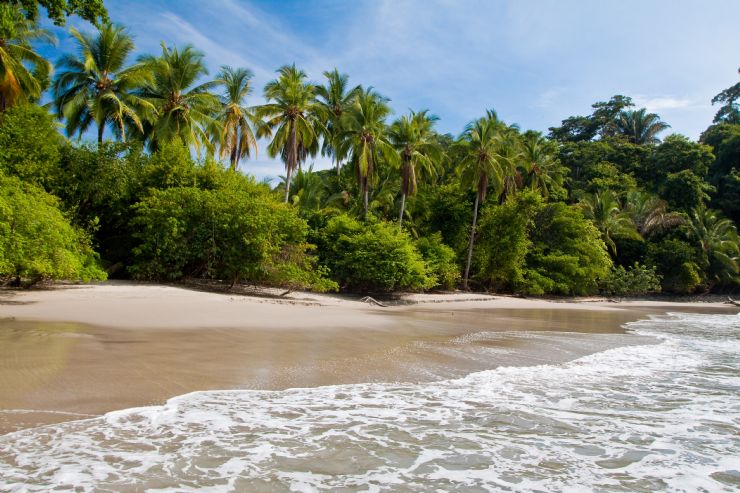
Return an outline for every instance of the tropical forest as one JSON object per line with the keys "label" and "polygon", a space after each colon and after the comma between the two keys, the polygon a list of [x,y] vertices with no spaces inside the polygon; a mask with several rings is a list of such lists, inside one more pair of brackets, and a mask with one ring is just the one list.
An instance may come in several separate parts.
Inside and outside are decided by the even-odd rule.
{"label": "tropical forest", "polygon": [[[332,66],[310,78],[298,61],[275,69],[273,81],[256,88],[250,67],[225,66],[209,74],[204,53],[192,45],[173,45],[163,41],[159,52],[140,54],[127,27],[110,21],[100,0],[58,1],[4,0],[0,2],[0,279],[7,285],[30,286],[46,280],[88,281],[114,278],[164,282],[210,279],[228,287],[244,283],[303,290],[378,293],[456,289],[527,295],[607,295],[730,293],[740,288],[740,82],[727,80],[728,87],[712,99],[718,112],[697,141],[672,132],[670,124],[620,93],[593,103],[591,114],[571,116],[540,133],[501,119],[494,108],[485,108],[455,135],[440,132],[433,107],[394,113],[381,87],[371,87]],[[67,28],[75,47],[56,60],[43,57],[41,47],[56,41],[41,21],[63,25],[72,13],[89,21],[89,29]],[[263,143],[262,150],[285,165],[280,179],[258,181],[250,172],[250,164]],[[331,169],[313,169],[316,157],[331,158]]]}

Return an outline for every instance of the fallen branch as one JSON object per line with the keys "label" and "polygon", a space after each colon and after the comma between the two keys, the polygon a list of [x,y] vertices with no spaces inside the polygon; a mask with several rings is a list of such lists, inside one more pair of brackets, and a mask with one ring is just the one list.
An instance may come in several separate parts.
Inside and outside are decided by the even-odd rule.
{"label": "fallen branch", "polygon": [[360,302],[364,302],[382,307],[387,307],[388,305],[382,303],[369,296],[367,296],[360,299]]}
{"label": "fallen branch", "polygon": [[725,304],[729,304],[735,306],[740,306],[740,302],[738,302],[734,300],[730,297],[728,295],[728,301],[725,302]]}

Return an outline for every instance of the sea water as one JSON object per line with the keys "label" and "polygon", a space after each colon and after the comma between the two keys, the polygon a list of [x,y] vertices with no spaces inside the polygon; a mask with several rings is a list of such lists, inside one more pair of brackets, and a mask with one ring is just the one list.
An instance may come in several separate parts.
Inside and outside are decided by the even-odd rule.
{"label": "sea water", "polygon": [[416,384],[359,384],[271,391],[201,391],[172,399],[162,406],[122,410],[96,418],[24,430],[0,437],[0,491],[137,491],[170,492],[190,491],[301,492],[324,491],[523,491],[527,492],[580,491],[740,491],[740,315],[671,314],[627,325],[632,332],[657,338],[657,344],[615,348],[559,365],[508,367],[474,373],[459,379]]}

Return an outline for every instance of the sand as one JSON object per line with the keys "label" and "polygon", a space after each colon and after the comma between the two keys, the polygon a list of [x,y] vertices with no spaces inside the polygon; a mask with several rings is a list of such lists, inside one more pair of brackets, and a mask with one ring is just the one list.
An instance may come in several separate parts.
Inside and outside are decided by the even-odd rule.
{"label": "sand", "polygon": [[279,390],[287,388],[378,381],[418,381],[457,377],[502,365],[527,365],[562,362],[619,345],[653,343],[646,338],[624,333],[621,324],[666,311],[704,311],[737,313],[737,307],[705,303],[629,302],[613,303],[603,300],[555,301],[469,294],[409,295],[402,300],[411,304],[383,308],[348,298],[294,292],[279,300],[199,291],[168,286],[110,282],[97,285],[62,287],[49,290],[0,292],[0,434],[26,427],[102,414],[112,410],[160,403],[173,396],[197,390],[222,389],[254,389]]}

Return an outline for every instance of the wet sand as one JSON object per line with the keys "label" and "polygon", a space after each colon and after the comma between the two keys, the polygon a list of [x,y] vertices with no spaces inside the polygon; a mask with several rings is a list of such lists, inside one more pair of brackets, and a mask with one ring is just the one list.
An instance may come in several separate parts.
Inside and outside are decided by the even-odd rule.
{"label": "wet sand", "polygon": [[562,303],[501,297],[480,297],[473,301],[463,301],[464,295],[413,298],[426,303],[382,308],[340,298],[297,293],[282,301],[200,292],[171,287],[112,283],[89,287],[0,294],[0,434],[23,428],[100,414],[118,409],[163,403],[167,398],[197,390],[222,389],[279,389],[349,383],[388,381],[423,381],[457,377],[503,365],[531,365],[562,362],[620,345],[652,343],[649,339],[625,333],[622,324],[653,314],[683,310],[737,313],[737,309],[712,304],[603,303]]}

